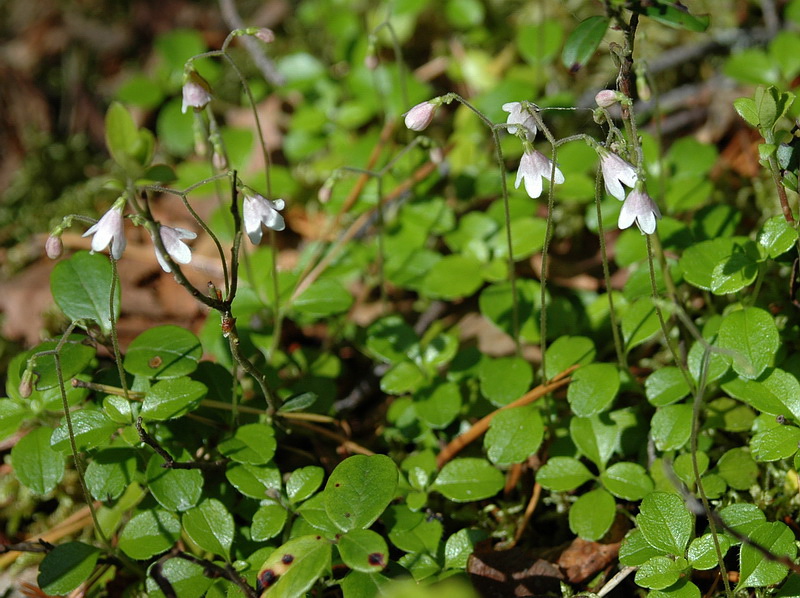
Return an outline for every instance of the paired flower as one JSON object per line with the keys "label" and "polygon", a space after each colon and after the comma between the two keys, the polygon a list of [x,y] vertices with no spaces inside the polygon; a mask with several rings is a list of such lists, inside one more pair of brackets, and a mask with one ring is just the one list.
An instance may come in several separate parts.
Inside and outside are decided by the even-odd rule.
{"label": "paired flower", "polygon": [[[187,264],[191,261],[192,257],[191,249],[182,241],[194,239],[197,237],[196,233],[182,228],[159,225],[159,233],[165,249],[174,262],[180,264]],[[171,272],[171,268],[155,243],[154,244],[157,259],[160,265],[165,272]]]}
{"label": "paired flower", "polygon": [[262,225],[277,231],[284,230],[285,226],[284,217],[278,212],[286,206],[282,198],[271,201],[258,194],[245,191],[243,205],[243,216],[245,231],[253,244],[259,244],[262,237]]}
{"label": "paired flower", "polygon": [[210,86],[196,71],[192,70],[185,76],[182,91],[183,100],[182,103],[182,113],[186,113],[188,108],[192,108],[198,110],[202,109],[211,101]]}
{"label": "paired flower", "polygon": [[407,128],[414,131],[422,131],[431,123],[437,106],[433,103],[429,101],[425,101],[415,106],[406,113],[404,121]]}
{"label": "paired flower", "polygon": [[611,195],[621,201],[625,200],[625,190],[622,185],[633,188],[637,181],[638,177],[636,170],[633,166],[615,154],[604,149],[600,148],[598,151],[600,156],[600,163],[606,191]]}
{"label": "paired flower", "polygon": [[651,234],[655,232],[656,228],[657,220],[661,218],[661,214],[657,206],[650,196],[640,188],[635,188],[624,201],[618,220],[618,228],[625,229],[631,226],[635,222],[642,233]]}
{"label": "paired flower", "polygon": [[[543,188],[542,178],[551,179],[553,164],[551,160],[538,151],[530,149],[526,149],[521,159],[515,182],[515,188],[518,188],[523,181],[527,193],[532,199],[536,199],[541,195]],[[556,166],[554,184],[560,184],[564,183],[564,177],[560,170]]]}
{"label": "paired flower", "polygon": [[510,134],[517,134],[518,125],[522,127],[528,140],[532,142],[537,132],[536,121],[532,114],[528,105],[520,102],[511,102],[503,104],[502,109],[509,114],[506,121],[508,125],[507,129]]}
{"label": "paired flower", "polygon": [[98,252],[103,250],[111,243],[111,256],[116,260],[120,259],[126,246],[126,240],[124,234],[124,224],[123,211],[125,203],[124,200],[118,200],[101,218],[101,219],[87,230],[82,236],[86,237],[93,234],[91,245],[92,252]]}

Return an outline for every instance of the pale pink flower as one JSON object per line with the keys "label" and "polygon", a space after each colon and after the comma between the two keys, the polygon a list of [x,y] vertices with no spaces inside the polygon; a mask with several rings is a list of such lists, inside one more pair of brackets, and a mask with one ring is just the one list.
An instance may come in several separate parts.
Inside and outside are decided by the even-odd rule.
{"label": "pale pink flower", "polygon": [[616,91],[606,89],[602,90],[596,94],[595,99],[596,104],[600,107],[607,108],[611,107],[619,101],[620,93]]}
{"label": "pale pink flower", "polygon": [[186,76],[182,91],[182,113],[186,113],[190,107],[196,110],[204,108],[212,99],[208,83],[198,74],[193,70]]}
{"label": "pale pink flower", "polygon": [[518,125],[522,127],[528,140],[532,142],[537,132],[536,121],[532,114],[527,106],[520,102],[511,102],[503,104],[502,109],[509,114],[507,118],[507,131],[512,134],[517,134]]}
{"label": "pale pink flower", "polygon": [[[174,262],[180,264],[187,264],[191,262],[192,256],[191,249],[182,241],[195,239],[197,237],[196,233],[182,228],[160,225],[159,229],[160,237],[167,252]],[[165,272],[171,272],[170,266],[158,248],[154,243],[156,257],[160,265]]]}
{"label": "pale pink flower", "polygon": [[625,190],[622,185],[633,188],[637,181],[638,177],[636,170],[632,165],[615,154],[603,149],[599,149],[601,168],[606,191],[611,195],[621,201],[625,200]]}
{"label": "pale pink flower", "polygon": [[[533,199],[537,198],[541,195],[543,188],[542,178],[550,180],[553,162],[541,153],[535,150],[530,150],[523,153],[517,173],[515,184],[515,188],[519,188],[520,184],[524,182],[525,189],[528,195]],[[560,170],[556,166],[555,171],[555,184],[562,184],[565,180],[563,175]]]}
{"label": "pale pink flower", "polygon": [[62,255],[63,251],[63,243],[60,236],[56,235],[50,235],[46,241],[45,246],[45,250],[46,254],[49,258],[54,260],[58,258]]}
{"label": "pale pink flower", "polygon": [[642,233],[651,234],[655,232],[656,228],[657,220],[661,218],[661,214],[657,206],[650,196],[645,192],[639,189],[634,189],[625,200],[619,215],[618,222],[619,229],[625,229],[631,226],[635,222]]}
{"label": "pale pink flower", "polygon": [[126,246],[126,240],[124,234],[123,204],[116,204],[103,215],[100,220],[88,229],[82,236],[86,237],[90,235],[94,235],[91,242],[91,248],[93,252],[98,252],[102,251],[111,243],[111,256],[116,260],[120,259]]}
{"label": "pale pink flower", "polygon": [[243,216],[245,231],[253,244],[259,244],[262,237],[262,225],[279,232],[285,229],[285,222],[283,216],[278,212],[284,208],[285,203],[282,199],[278,199],[271,201],[258,194],[245,192],[243,204]]}

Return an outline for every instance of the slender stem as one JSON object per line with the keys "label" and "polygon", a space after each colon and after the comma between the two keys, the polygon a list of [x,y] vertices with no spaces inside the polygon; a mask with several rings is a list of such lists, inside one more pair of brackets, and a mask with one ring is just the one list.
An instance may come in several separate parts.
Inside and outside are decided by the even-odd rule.
{"label": "slender stem", "polygon": [[791,208],[789,205],[786,190],[780,179],[780,171],[774,153],[769,157],[768,164],[778,194],[781,207],[786,222],[793,226],[795,225],[795,220],[793,216]]}
{"label": "slender stem", "polygon": [[609,315],[617,358],[619,366],[622,370],[626,369],[625,355],[622,340],[620,336],[614,303],[608,259],[607,255],[601,208],[602,187],[601,183],[602,179],[602,175],[599,169],[596,176],[595,193],[595,200],[598,228],[598,236],[600,245],[602,265],[607,297],[609,304]]}
{"label": "slender stem", "polygon": [[116,287],[119,282],[119,277],[117,267],[117,261],[111,256],[109,256],[112,269],[112,279],[109,304],[110,312],[111,341],[113,350],[115,363],[117,368],[121,386],[123,392],[122,396],[128,399],[128,395],[129,391],[125,372],[123,366],[123,362],[119,344],[118,334],[116,324],[116,308],[115,301]]}

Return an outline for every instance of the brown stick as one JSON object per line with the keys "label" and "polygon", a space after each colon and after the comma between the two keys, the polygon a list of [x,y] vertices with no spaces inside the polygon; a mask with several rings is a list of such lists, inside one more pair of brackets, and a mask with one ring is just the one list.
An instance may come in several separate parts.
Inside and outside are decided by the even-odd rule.
{"label": "brown stick", "polygon": [[477,422],[465,433],[453,439],[440,453],[437,458],[437,465],[439,469],[449,461],[465,447],[485,433],[496,414],[504,410],[529,404],[557,389],[567,385],[571,380],[568,376],[580,366],[574,365],[554,377],[550,382],[536,387],[515,401],[494,411]]}

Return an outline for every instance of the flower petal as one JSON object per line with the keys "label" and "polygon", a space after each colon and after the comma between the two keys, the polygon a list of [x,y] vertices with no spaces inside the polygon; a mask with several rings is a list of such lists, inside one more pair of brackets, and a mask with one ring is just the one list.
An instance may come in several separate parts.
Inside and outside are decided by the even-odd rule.
{"label": "flower petal", "polygon": [[631,195],[624,202],[621,209],[618,220],[618,227],[621,229],[627,229],[632,225],[636,218],[636,214],[633,208],[633,202],[631,200]]}

